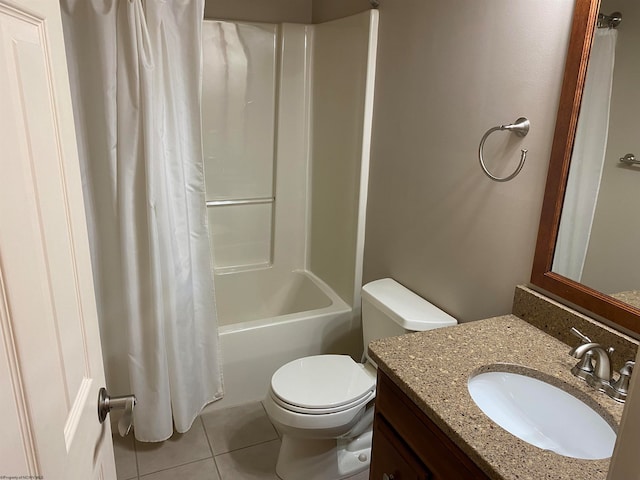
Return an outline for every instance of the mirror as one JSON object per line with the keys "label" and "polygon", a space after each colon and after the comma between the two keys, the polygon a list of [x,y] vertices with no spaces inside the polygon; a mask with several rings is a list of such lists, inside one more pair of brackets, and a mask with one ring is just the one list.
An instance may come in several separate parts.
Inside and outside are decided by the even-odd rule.
{"label": "mirror", "polygon": [[[640,191],[640,165],[631,165],[618,160],[638,148],[637,154],[640,159],[640,144],[638,132],[640,125],[640,89],[629,87],[640,74],[640,64],[634,51],[640,31],[640,7],[632,0],[595,0],[577,0],[574,15],[538,236],[531,281],[535,285],[630,331],[640,335],[640,267],[635,248],[640,242],[640,221],[637,217],[632,193]],[[614,18],[617,11],[622,12],[622,20],[601,17],[600,28],[596,28],[599,12]]]}
{"label": "mirror", "polygon": [[[631,0],[601,0],[598,26],[594,32],[569,171],[563,207],[553,260],[552,271],[638,307],[640,286],[640,265],[632,261],[635,248],[640,242],[640,221],[636,221],[636,203],[640,177],[640,168],[634,154],[639,129],[640,91],[637,87],[637,79],[640,72],[640,61],[636,56],[639,32],[640,4]],[[624,14],[611,8],[624,8]]]}

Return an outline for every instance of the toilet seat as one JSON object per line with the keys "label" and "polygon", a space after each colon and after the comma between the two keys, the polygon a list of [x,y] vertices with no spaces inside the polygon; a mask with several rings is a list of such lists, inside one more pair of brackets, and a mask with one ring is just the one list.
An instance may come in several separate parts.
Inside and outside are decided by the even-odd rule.
{"label": "toilet seat", "polygon": [[310,414],[325,414],[343,411],[367,402],[375,396],[375,378],[362,364],[358,364],[349,355],[317,355],[294,360],[280,367],[272,376],[270,392],[272,399],[282,407],[295,412]]}
{"label": "toilet seat", "polygon": [[323,415],[342,412],[358,406],[366,404],[375,398],[375,390],[369,392],[363,397],[361,397],[347,404],[338,407],[330,408],[306,408],[291,404],[284,401],[278,397],[270,390],[270,397],[276,404],[285,409],[293,412],[310,415]]}

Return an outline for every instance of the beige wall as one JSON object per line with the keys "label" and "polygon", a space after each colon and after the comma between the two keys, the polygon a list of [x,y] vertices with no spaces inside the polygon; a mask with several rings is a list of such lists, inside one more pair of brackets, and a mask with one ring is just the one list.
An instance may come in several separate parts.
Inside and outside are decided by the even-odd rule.
{"label": "beige wall", "polygon": [[356,13],[362,12],[371,8],[370,0],[313,0],[312,11],[312,15],[313,23],[320,23],[352,15]]}
{"label": "beige wall", "polygon": [[609,134],[600,190],[582,279],[583,283],[606,293],[640,289],[640,269],[634,260],[640,239],[640,224],[637,207],[639,198],[640,174],[636,169],[621,168],[618,159],[628,153],[633,153],[639,158],[638,132],[640,105],[640,90],[637,85],[637,80],[640,76],[640,62],[638,58],[638,46],[640,42],[640,3],[623,0],[603,0],[601,12],[623,11],[623,20],[618,30],[610,114]]}
{"label": "beige wall", "polygon": [[[364,268],[364,281],[391,276],[464,322],[510,312],[515,285],[529,280],[574,2],[570,0],[513,1],[441,0],[382,0],[380,7],[380,30]],[[516,166],[520,148],[529,148],[528,162],[518,177],[507,183],[495,183],[482,174],[477,157],[478,144],[485,131],[492,126],[512,122],[521,115],[531,120],[531,131],[524,140],[502,131],[493,134],[484,153],[496,174],[506,174]]]}
{"label": "beige wall", "polygon": [[352,15],[372,8],[368,0],[206,0],[205,11],[205,18],[238,20],[279,23],[283,22],[304,23],[320,23]]}
{"label": "beige wall", "polygon": [[205,9],[205,18],[280,23],[284,22],[301,23],[311,23],[312,19],[312,0],[206,0]]}

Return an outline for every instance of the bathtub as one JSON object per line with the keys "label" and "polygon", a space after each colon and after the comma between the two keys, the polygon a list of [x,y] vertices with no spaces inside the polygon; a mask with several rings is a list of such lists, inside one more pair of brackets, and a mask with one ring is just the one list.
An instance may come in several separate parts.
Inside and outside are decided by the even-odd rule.
{"label": "bathtub", "polygon": [[218,274],[215,279],[217,307],[225,392],[224,398],[207,406],[206,410],[212,410],[264,399],[272,374],[281,366],[291,360],[305,356],[324,353],[347,353],[358,359],[362,352],[359,322],[350,306],[346,303],[321,280],[308,271],[279,272],[270,269]]}

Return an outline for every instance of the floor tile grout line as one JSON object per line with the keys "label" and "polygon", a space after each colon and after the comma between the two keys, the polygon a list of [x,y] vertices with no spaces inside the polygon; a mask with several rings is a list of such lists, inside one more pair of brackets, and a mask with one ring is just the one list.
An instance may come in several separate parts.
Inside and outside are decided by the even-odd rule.
{"label": "floor tile grout line", "polygon": [[267,418],[274,429],[278,438],[280,439],[282,438],[281,435],[280,431],[277,429],[267,412],[263,402],[261,401],[259,402],[263,410],[266,417]]}
{"label": "floor tile grout line", "polygon": [[216,460],[215,459],[215,453],[212,446],[212,442],[209,437],[206,426],[202,417],[202,414],[197,417],[199,418],[207,440],[209,447],[214,463],[215,468],[219,479],[222,479],[222,476]]}
{"label": "floor tile grout line", "polygon": [[[201,420],[201,425],[205,435],[210,452],[210,455],[202,458],[191,460],[178,464],[150,472],[140,474],[139,467],[138,465],[138,480],[145,476],[178,467],[193,463],[199,461],[205,460],[210,458],[214,458],[213,452],[209,442],[208,437],[206,433],[202,419]],[[137,447],[136,450],[136,461],[138,461],[137,456]],[[180,432],[174,431],[173,435]],[[154,441],[149,443],[155,443]],[[158,443],[163,443],[162,441]],[[164,440],[166,441],[170,439]],[[197,417],[200,418],[200,416]]]}
{"label": "floor tile grout line", "polygon": [[214,455],[213,459],[214,463],[214,464],[218,477],[219,480],[223,480],[222,474],[219,467]]}
{"label": "floor tile grout line", "polygon": [[[239,407],[245,407],[251,405],[259,405],[262,411],[264,418],[268,421],[276,435],[275,437],[266,440],[262,440],[235,448],[234,448],[217,453],[213,449],[213,442],[210,442],[211,449],[214,457],[222,455],[255,446],[275,440],[281,440],[281,434],[271,421],[261,401],[256,401],[254,402],[249,402],[245,404],[228,407],[223,409],[207,413],[217,414],[216,413],[226,410],[230,410]],[[207,428],[204,420],[201,416],[205,432],[207,434]]]}
{"label": "floor tile grout line", "polygon": [[140,467],[138,464],[138,441],[136,440],[136,436],[135,432],[132,428],[131,431],[131,443],[133,443],[133,455],[136,460],[136,477],[135,475],[136,480],[140,480]]}
{"label": "floor tile grout line", "polygon": [[216,456],[212,446],[212,442],[209,437],[207,430],[206,425],[205,425],[201,415],[198,416],[199,419],[204,432],[207,443],[212,456]]}
{"label": "floor tile grout line", "polygon": [[214,455],[214,459],[219,456],[225,455],[247,449],[251,448],[268,443],[276,441],[281,441],[281,439],[279,438],[275,438],[273,439],[260,441],[260,442],[231,450]]}
{"label": "floor tile grout line", "polygon": [[[204,458],[198,459],[190,461],[176,465],[170,467],[147,473],[144,474],[139,477],[139,480],[143,480],[145,476],[153,475],[162,472],[185,466],[191,464],[211,459],[214,460],[214,465],[216,460],[212,457],[206,457]],[[217,467],[216,465],[216,469],[217,471]]]}
{"label": "floor tile grout line", "polygon": [[[137,461],[137,457],[135,443],[135,438],[132,433],[132,438],[121,437],[126,440],[130,440],[133,448],[134,460],[136,464],[136,473],[133,477],[128,477],[125,479],[121,479],[116,468],[116,480],[139,480],[139,475]],[[114,433],[114,429],[112,428],[111,438],[111,442],[114,448],[114,458],[115,456],[115,450],[116,440],[119,435]]]}
{"label": "floor tile grout line", "polygon": [[[218,464],[217,457],[237,452],[269,443],[277,440],[281,442],[281,434],[275,426],[266,412],[264,404],[258,400],[264,416],[266,417],[276,434],[276,437],[255,443],[216,454],[213,448],[213,442],[208,433],[206,428],[204,419],[199,415],[201,427],[204,432],[210,454],[209,456],[193,460],[152,471],[141,474],[140,463],[138,452],[138,441],[133,436],[132,440],[136,466],[136,476],[128,480],[142,480],[147,476],[170,470],[194,463],[210,459],[214,460],[214,465],[219,479],[223,480],[222,473]],[[276,476],[275,478],[280,478]]]}
{"label": "floor tile grout line", "polygon": [[132,436],[133,434],[132,440],[136,465],[136,479],[139,480],[140,476],[140,471],[138,463],[137,445],[137,441],[135,437],[135,433],[132,429]]}

